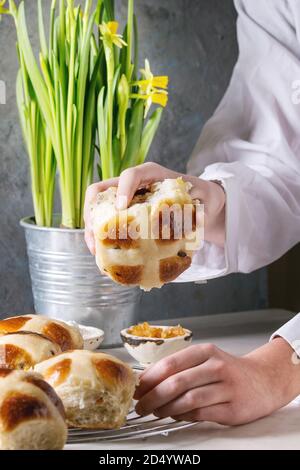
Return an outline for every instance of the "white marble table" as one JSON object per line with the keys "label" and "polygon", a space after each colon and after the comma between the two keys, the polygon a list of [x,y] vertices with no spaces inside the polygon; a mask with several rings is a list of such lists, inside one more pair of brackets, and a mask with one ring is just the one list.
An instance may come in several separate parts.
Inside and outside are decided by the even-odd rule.
{"label": "white marble table", "polygon": [[[145,450],[183,450],[190,449],[194,450],[217,449],[275,449],[300,449],[300,398],[288,406],[268,417],[250,424],[231,428],[209,423],[201,423],[190,429],[170,434],[166,437],[162,436],[117,443],[110,443],[75,445],[68,445],[65,449],[111,450],[115,449],[124,450],[136,449]],[[211,342],[230,353],[238,355],[244,354],[266,342],[273,331],[291,318],[292,313],[281,310],[266,310],[262,311],[248,312],[172,320],[163,323],[175,325],[179,322],[188,328],[193,329],[195,342]],[[107,351],[128,362],[132,362],[124,348]],[[280,371],[277,378],[280,380]]]}

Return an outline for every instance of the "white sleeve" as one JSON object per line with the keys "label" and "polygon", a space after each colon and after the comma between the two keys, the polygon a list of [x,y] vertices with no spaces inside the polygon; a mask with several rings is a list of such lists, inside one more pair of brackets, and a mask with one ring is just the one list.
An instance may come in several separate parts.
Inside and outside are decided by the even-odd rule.
{"label": "white sleeve", "polygon": [[271,340],[275,339],[274,338],[279,336],[286,340],[295,351],[300,358],[300,313],[297,315],[288,322],[285,324],[280,328],[271,336]]}
{"label": "white sleeve", "polygon": [[179,281],[201,280],[234,272],[250,272],[272,262],[281,256],[300,240],[300,107],[299,103],[300,55],[300,1],[262,0],[258,2],[251,0],[235,0],[238,13],[238,37],[240,53],[228,90],[214,115],[204,128],[188,166],[188,172],[208,180],[222,180],[227,195],[226,212],[226,250],[221,250],[207,243],[197,254],[190,269],[180,277]]}

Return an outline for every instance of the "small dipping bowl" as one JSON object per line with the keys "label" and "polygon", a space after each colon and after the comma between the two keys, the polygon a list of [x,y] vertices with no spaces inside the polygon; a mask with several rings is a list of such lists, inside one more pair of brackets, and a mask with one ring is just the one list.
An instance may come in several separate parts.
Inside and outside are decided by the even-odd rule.
{"label": "small dipping bowl", "polygon": [[[190,345],[192,340],[192,331],[184,328],[185,332],[185,335],[172,337],[173,338],[155,338],[138,336],[127,333],[130,328],[128,328],[121,331],[120,335],[127,352],[139,363],[143,366],[146,367],[159,361],[167,356],[184,349]],[[171,328],[168,326],[151,325],[151,327],[166,329]]]}
{"label": "small dipping bowl", "polygon": [[101,329],[94,327],[82,325],[74,321],[68,321],[64,322],[78,329],[80,332],[83,338],[84,344],[84,349],[91,350],[95,350],[99,348],[104,339],[104,331]]}

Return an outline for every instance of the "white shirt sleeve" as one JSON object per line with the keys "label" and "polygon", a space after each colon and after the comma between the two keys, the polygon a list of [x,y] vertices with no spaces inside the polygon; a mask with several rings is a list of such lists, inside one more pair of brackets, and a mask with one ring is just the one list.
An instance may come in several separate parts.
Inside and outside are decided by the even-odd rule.
{"label": "white shirt sleeve", "polygon": [[293,0],[261,0],[257,2],[250,0],[235,0],[238,13],[238,37],[240,53],[228,90],[214,115],[208,122],[201,135],[188,166],[189,172],[208,180],[222,180],[227,195],[226,212],[226,245],[224,250],[206,243],[194,258],[191,268],[179,277],[178,281],[192,281],[208,279],[234,272],[250,272],[272,262],[281,256],[300,240],[300,81],[300,2]]}
{"label": "white shirt sleeve", "polygon": [[297,315],[288,322],[285,324],[280,328],[272,335],[270,340],[273,340],[274,338],[279,336],[285,339],[295,351],[300,358],[300,313]]}

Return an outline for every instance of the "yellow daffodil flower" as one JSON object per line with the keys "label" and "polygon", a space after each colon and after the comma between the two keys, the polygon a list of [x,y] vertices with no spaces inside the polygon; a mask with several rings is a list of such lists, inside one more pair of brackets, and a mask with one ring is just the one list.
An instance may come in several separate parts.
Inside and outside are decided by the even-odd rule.
{"label": "yellow daffodil flower", "polygon": [[140,86],[148,85],[148,86],[153,88],[154,87],[166,89],[168,86],[169,79],[168,76],[154,76],[151,70],[149,61],[146,58],[145,63],[145,68],[141,69],[141,73],[144,79],[138,82],[142,85]]}
{"label": "yellow daffodil flower", "polygon": [[145,117],[146,117],[152,104],[158,104],[163,107],[167,106],[168,98],[168,93],[167,89],[169,80],[167,76],[154,76],[151,71],[150,65],[148,60],[146,58],[145,63],[145,69],[142,69],[141,72],[143,79],[132,83],[132,86],[139,86],[140,93],[131,95],[132,98],[137,98],[146,100],[145,111]]}
{"label": "yellow daffodil flower", "polygon": [[119,25],[117,21],[112,21],[107,23],[103,23],[99,26],[102,37],[101,37],[103,41],[107,41],[109,44],[113,44],[120,48],[124,47],[122,46],[127,46],[127,43],[123,40],[122,35],[118,34],[117,35]]}
{"label": "yellow daffodil flower", "polygon": [[9,9],[4,7],[4,6],[6,2],[6,0],[0,0],[0,18],[1,20],[1,15],[4,14],[9,14],[10,12],[10,10]]}

